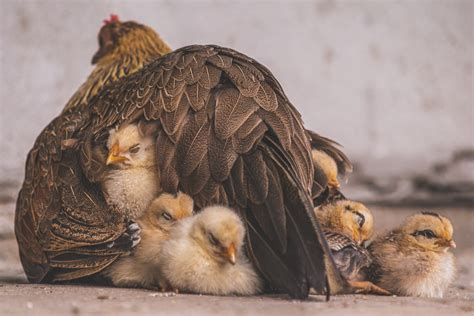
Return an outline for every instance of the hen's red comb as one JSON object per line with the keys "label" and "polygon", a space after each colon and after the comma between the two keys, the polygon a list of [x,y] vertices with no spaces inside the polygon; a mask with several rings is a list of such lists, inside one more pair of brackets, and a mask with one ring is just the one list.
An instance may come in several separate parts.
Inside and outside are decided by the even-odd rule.
{"label": "hen's red comb", "polygon": [[104,24],[106,25],[110,23],[117,22],[119,22],[119,18],[118,15],[114,14],[110,14],[110,19],[107,19],[103,20]]}

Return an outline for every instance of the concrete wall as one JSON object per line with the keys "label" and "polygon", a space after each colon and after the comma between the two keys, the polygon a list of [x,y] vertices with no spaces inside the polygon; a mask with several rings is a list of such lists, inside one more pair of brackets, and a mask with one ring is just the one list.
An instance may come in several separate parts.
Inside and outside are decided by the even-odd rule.
{"label": "concrete wall", "polygon": [[124,20],[132,19],[153,26],[174,48],[197,43],[211,43],[232,47],[253,57],[269,67],[281,83],[289,97],[302,113],[307,126],[344,144],[346,153],[354,160],[360,180],[352,183],[371,183],[377,187],[441,170],[438,178],[454,173],[449,180],[472,184],[474,178],[473,169],[466,169],[465,165],[456,171],[446,171],[451,164],[471,159],[473,155],[473,1],[282,1],[275,3],[264,1],[165,1],[9,1],[1,0],[1,73],[0,122],[2,156],[0,160],[0,171],[3,179],[21,179],[25,156],[38,133],[58,112],[91,70],[90,60],[97,47],[96,34],[104,19],[113,11]]}

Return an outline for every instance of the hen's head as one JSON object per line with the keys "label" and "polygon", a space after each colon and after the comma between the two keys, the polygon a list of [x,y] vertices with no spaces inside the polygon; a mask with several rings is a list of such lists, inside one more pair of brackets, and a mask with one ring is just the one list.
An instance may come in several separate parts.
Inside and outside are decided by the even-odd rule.
{"label": "hen's head", "polygon": [[138,56],[142,54],[159,55],[163,55],[171,51],[169,47],[159,36],[154,30],[144,25],[131,21],[121,22],[117,15],[111,14],[110,19],[104,20],[104,24],[100,30],[98,35],[99,49],[94,55],[92,59],[92,64],[120,57],[120,55],[127,55],[134,54]]}
{"label": "hen's head", "polygon": [[110,130],[107,142],[108,156],[106,163],[107,166],[123,169],[152,167],[152,166],[156,165],[156,155],[155,151],[156,137],[154,125],[148,124],[128,124]]}
{"label": "hen's head", "polygon": [[191,231],[191,236],[210,257],[222,264],[228,263],[235,264],[237,255],[240,251],[243,243],[245,229],[241,220],[237,214],[229,208],[222,206],[212,206],[204,209],[197,215]]}
{"label": "hen's head", "polygon": [[402,234],[407,238],[409,242],[426,250],[441,252],[445,252],[450,248],[455,248],[456,245],[453,239],[453,227],[449,219],[432,212],[424,212],[410,216],[407,218],[401,229]]}

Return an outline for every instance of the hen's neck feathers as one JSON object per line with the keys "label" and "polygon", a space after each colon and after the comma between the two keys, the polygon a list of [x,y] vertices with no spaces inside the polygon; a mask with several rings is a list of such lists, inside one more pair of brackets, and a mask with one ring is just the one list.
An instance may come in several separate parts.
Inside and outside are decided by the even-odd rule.
{"label": "hen's neck feathers", "polygon": [[103,87],[123,77],[131,75],[153,60],[171,52],[171,48],[161,39],[159,35],[150,28],[146,27],[142,30],[138,30],[124,39],[117,47],[112,54],[101,59],[87,79],[70,99],[64,108],[63,113],[79,105],[85,106]]}

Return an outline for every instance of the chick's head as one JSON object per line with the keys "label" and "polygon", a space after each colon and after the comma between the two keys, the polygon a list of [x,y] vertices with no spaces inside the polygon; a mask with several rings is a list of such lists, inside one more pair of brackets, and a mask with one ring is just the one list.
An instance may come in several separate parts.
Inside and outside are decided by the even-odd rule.
{"label": "chick's head", "polygon": [[179,191],[176,195],[165,193],[160,194],[157,198],[153,200],[144,215],[152,225],[166,231],[168,231],[177,220],[192,216],[193,212],[193,201],[190,196]]}
{"label": "chick's head", "polygon": [[456,245],[453,239],[453,227],[449,219],[432,212],[422,212],[408,217],[402,227],[402,232],[410,243],[427,250],[439,252],[445,252],[449,250],[449,248],[455,248]]}
{"label": "chick's head", "polygon": [[343,199],[332,202],[317,208],[316,209],[316,215],[322,226],[326,230],[340,233],[352,239],[356,243],[360,245],[371,238],[373,234],[373,229],[374,221],[371,211],[361,203],[354,201]]}
{"label": "chick's head", "polygon": [[374,228],[374,221],[372,213],[366,206],[361,203],[353,201],[347,200],[345,201],[340,201],[335,203],[340,203],[343,208],[342,219],[343,225],[354,241],[360,245],[371,238],[373,234]]}
{"label": "chick's head", "polygon": [[107,142],[108,156],[106,163],[109,166],[121,169],[151,167],[156,164],[155,143],[156,136],[146,128],[142,128],[142,126],[138,124],[128,124],[130,125],[121,126],[110,130]]}
{"label": "chick's head", "polygon": [[212,206],[204,209],[198,214],[191,231],[191,236],[207,254],[221,264],[225,264],[229,263],[236,264],[236,258],[242,247],[245,231],[244,225],[239,217],[235,212],[228,208],[223,206]]}

